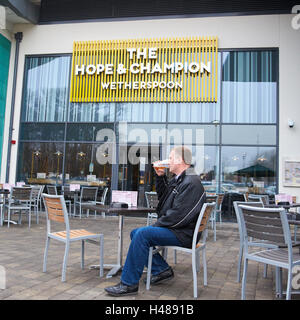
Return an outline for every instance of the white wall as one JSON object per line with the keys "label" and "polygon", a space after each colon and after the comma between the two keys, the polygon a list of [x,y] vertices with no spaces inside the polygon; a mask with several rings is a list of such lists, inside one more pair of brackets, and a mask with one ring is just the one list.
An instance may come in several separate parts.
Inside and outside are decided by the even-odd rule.
{"label": "white wall", "polygon": [[[279,47],[280,55],[280,82],[279,95],[280,117],[280,133],[279,137],[280,143],[280,192],[289,192],[297,196],[300,202],[300,188],[284,188],[281,183],[282,173],[281,165],[283,156],[289,156],[300,159],[300,148],[296,145],[300,138],[300,112],[298,95],[300,90],[299,80],[300,70],[300,31],[293,30],[291,26],[292,15],[267,15],[261,16],[219,17],[145,20],[125,21],[80,23],[74,24],[40,25],[36,26],[25,24],[15,26],[14,32],[23,31],[23,39],[20,46],[20,52],[16,94],[16,98],[13,139],[17,140],[18,136],[22,91],[24,64],[25,54],[72,53],[73,41],[117,39],[177,37],[200,36],[218,36],[220,48],[248,48]],[[12,146],[11,182],[15,180],[16,168],[17,146]],[[4,156],[1,174],[1,182],[5,179],[6,156]],[[294,129],[289,129],[287,125],[288,117],[297,121]],[[5,125],[5,135],[7,141],[8,126]],[[8,106],[10,107],[11,94],[8,99]],[[14,72],[12,67],[10,73]]]}
{"label": "white wall", "polygon": [[[279,191],[295,195],[297,195],[297,201],[300,202],[300,188],[290,187],[284,187],[282,183],[283,181],[283,159],[286,158],[300,160],[300,30],[294,30],[291,26],[291,15],[280,17],[280,30],[279,34],[280,44],[279,55],[280,59],[279,64],[279,83],[280,87],[279,94],[279,175]],[[289,128],[288,123],[288,119],[294,120],[295,124],[294,128]]]}

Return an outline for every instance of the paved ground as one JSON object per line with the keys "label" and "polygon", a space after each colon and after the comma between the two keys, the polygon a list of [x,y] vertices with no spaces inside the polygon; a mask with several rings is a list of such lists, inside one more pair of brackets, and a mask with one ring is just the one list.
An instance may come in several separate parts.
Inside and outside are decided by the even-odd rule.
{"label": "paved ground", "polygon": [[[105,277],[109,270],[105,270],[104,278],[99,278],[97,270],[90,270],[88,265],[97,264],[98,254],[98,247],[91,244],[86,243],[86,267],[82,271],[80,267],[80,243],[72,243],[70,251],[66,282],[61,283],[61,270],[64,252],[64,244],[53,240],[50,245],[49,252],[47,273],[42,273],[42,268],[46,231],[46,222],[43,213],[38,225],[33,220],[30,230],[25,216],[21,225],[12,225],[8,229],[6,224],[0,228],[0,265],[6,269],[6,290],[0,290],[0,300],[5,299],[55,299],[72,300],[113,299],[104,292],[104,288],[119,282],[120,275],[109,279]],[[236,282],[236,278],[239,238],[237,223],[224,223],[217,225],[217,241],[213,242],[213,233],[210,228],[207,246],[208,278],[208,287],[203,287],[203,273],[201,269],[198,278],[198,299],[240,299],[241,291],[241,284]],[[139,295],[126,297],[126,299],[174,300],[179,299],[193,299],[193,286],[190,256],[182,253],[178,253],[176,266],[173,262],[173,252],[169,252],[169,262],[175,273],[175,278],[167,283],[152,287],[150,291],[146,291],[144,282],[140,281]],[[117,251],[117,237],[118,217],[106,217],[105,219],[101,217],[97,218],[71,219],[71,229],[84,228],[91,231],[104,234],[105,244],[105,264],[114,263]],[[263,278],[263,265],[250,262],[248,270],[247,299],[258,300],[265,299],[270,300],[275,299],[274,269],[269,266],[267,278]],[[124,217],[124,259],[125,259],[129,243],[129,233],[133,228],[145,225],[147,219],[141,218]],[[283,289],[286,285],[286,273],[283,272]],[[299,297],[294,295],[293,300]]]}

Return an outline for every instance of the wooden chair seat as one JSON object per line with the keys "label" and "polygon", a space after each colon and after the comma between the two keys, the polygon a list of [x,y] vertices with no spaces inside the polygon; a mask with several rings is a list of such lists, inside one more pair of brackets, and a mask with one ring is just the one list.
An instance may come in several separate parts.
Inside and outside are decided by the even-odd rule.
{"label": "wooden chair seat", "polygon": [[[93,236],[98,236],[94,233],[92,233],[84,229],[79,229],[77,230],[70,230],[70,239],[74,239]],[[67,232],[65,231],[59,231],[61,232],[57,232],[51,233],[51,235],[66,239],[65,238],[67,237]]]}

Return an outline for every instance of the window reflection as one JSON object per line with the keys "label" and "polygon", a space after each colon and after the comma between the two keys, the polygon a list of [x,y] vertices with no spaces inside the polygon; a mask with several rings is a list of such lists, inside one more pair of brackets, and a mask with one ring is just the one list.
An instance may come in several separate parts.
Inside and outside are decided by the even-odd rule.
{"label": "window reflection", "polygon": [[241,52],[235,51],[227,52],[223,52],[222,71],[222,106],[223,122],[236,123],[276,123],[277,89],[278,63],[278,55],[277,51],[249,51]]}
{"label": "window reflection", "polygon": [[71,56],[63,56],[59,57],[55,56],[45,56],[43,57],[26,57],[25,62],[25,74],[23,99],[22,114],[22,121],[31,122],[60,122],[65,121],[66,110],[69,104],[69,90],[68,86],[70,77],[70,66]]}
{"label": "window reflection", "polygon": [[[66,150],[65,177],[66,184],[77,184],[102,187],[109,186],[111,179],[111,163],[99,163],[99,157],[98,150],[99,146],[98,144],[76,143],[71,143],[66,145]],[[103,154],[101,154],[102,160],[106,156],[103,150]]]}
{"label": "window reflection", "polygon": [[20,160],[18,163],[18,175],[19,181],[23,181],[29,184],[62,184],[62,171],[64,158],[63,149],[63,143],[50,143],[21,143],[19,151],[20,153]]}
{"label": "window reflection", "polygon": [[275,194],[276,178],[276,147],[222,147],[222,169],[221,176],[222,180],[221,191],[226,192],[232,191],[239,192],[244,192],[259,194]]}
{"label": "window reflection", "polygon": [[68,122],[113,122],[115,117],[115,104],[111,103],[71,103],[68,118]]}
{"label": "window reflection", "polygon": [[116,121],[140,122],[166,122],[166,103],[119,103],[115,106],[117,106]]}

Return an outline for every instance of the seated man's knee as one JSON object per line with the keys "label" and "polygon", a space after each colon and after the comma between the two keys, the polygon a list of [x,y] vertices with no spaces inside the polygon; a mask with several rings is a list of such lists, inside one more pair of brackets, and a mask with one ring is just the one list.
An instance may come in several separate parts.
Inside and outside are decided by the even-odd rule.
{"label": "seated man's knee", "polygon": [[135,228],[137,229],[133,229],[130,234],[130,236],[131,240],[132,240],[134,236],[138,233],[141,228]]}
{"label": "seated man's knee", "polygon": [[[140,238],[146,239],[150,236],[151,236],[152,227],[146,226],[145,227],[141,227],[137,229],[136,229],[132,231],[137,231],[135,232],[134,232],[133,236],[137,238],[137,237]],[[133,238],[132,236],[131,240]]]}

